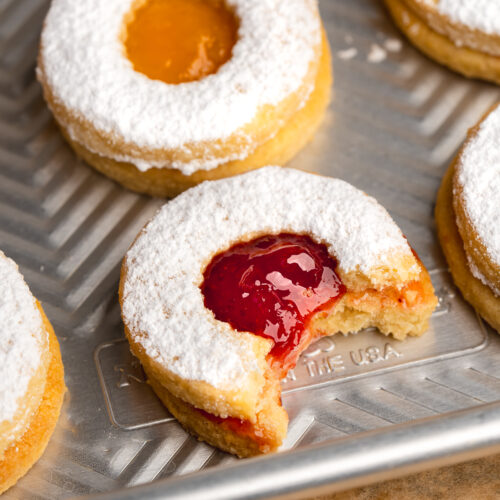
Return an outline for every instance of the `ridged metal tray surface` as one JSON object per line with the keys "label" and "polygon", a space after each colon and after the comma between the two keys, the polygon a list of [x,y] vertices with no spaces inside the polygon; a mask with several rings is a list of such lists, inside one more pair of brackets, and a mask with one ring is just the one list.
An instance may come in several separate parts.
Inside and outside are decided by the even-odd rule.
{"label": "ridged metal tray surface", "polygon": [[[320,6],[333,50],[335,79],[333,101],[324,123],[309,146],[292,162],[292,166],[342,178],[376,197],[389,210],[431,272],[440,301],[429,332],[421,338],[398,343],[373,331],[324,339],[310,348],[284,382],[284,403],[291,417],[285,448],[305,449],[311,444],[500,400],[500,337],[478,318],[453,286],[436,237],[432,211],[441,177],[469,128],[500,95],[496,87],[462,78],[432,63],[401,39],[380,3],[374,0],[321,0]],[[117,295],[120,261],[136,234],[164,201],[136,195],[99,175],[76,158],[61,137],[42,98],[35,71],[39,32],[49,4],[48,0],[0,0],[0,248],[18,262],[33,292],[42,301],[59,337],[66,371],[68,391],[58,427],[43,457],[5,498],[58,499],[103,493],[208,468],[225,467],[237,460],[189,437],[168,414],[145,383],[141,368],[129,353],[122,331]],[[374,44],[385,50],[380,58],[369,56]],[[403,42],[401,50],[391,41],[395,37]]]}

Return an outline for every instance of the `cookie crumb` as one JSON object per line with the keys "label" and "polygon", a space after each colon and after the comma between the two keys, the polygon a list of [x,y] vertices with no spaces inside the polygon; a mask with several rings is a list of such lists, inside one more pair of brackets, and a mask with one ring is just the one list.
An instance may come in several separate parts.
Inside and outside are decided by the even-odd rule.
{"label": "cookie crumb", "polygon": [[402,48],[402,43],[400,39],[394,38],[389,38],[384,42],[384,46],[387,51],[392,52],[400,52]]}
{"label": "cookie crumb", "polygon": [[387,56],[387,54],[386,50],[377,44],[372,44],[367,59],[368,62],[377,64],[385,60]]}
{"label": "cookie crumb", "polygon": [[352,59],[357,56],[358,51],[355,47],[351,47],[346,49],[338,51],[337,54],[340,59],[344,60],[348,60]]}

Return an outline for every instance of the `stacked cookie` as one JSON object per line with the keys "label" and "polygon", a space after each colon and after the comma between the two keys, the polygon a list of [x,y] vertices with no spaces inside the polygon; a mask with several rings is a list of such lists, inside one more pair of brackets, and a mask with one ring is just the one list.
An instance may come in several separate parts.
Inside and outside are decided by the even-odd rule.
{"label": "stacked cookie", "polygon": [[500,84],[500,5],[497,1],[486,0],[385,0],[386,5],[397,25],[414,45],[431,58],[468,77],[480,78]]}
{"label": "stacked cookie", "polygon": [[464,296],[475,308],[496,330],[500,331],[500,227],[498,220],[500,213],[500,105],[496,105],[484,118],[480,123],[470,130],[467,140],[446,174],[439,192],[436,211],[438,233],[442,247],[449,264],[454,280]]}

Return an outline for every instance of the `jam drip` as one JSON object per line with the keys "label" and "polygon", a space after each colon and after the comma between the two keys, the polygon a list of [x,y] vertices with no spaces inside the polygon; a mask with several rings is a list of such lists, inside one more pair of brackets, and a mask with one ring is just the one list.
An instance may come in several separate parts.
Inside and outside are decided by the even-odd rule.
{"label": "jam drip", "polygon": [[336,273],[337,262],[329,255],[325,246],[314,242],[310,237],[303,235],[281,234],[261,237],[252,241],[236,245],[215,257],[204,272],[204,281],[201,287],[205,301],[205,306],[210,309],[218,320],[227,322],[236,330],[249,332],[274,340],[274,345],[270,353],[271,366],[278,365],[280,371],[286,371],[294,365],[299,351],[298,346],[306,340],[304,336],[310,316],[319,311],[330,308],[347,291]]}

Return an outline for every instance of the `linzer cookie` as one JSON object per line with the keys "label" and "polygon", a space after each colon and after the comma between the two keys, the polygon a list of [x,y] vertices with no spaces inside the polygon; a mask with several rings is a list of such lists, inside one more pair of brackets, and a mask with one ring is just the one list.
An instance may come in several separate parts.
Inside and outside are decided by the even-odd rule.
{"label": "linzer cookie", "polygon": [[32,295],[13,261],[9,259],[0,250],[0,365],[0,493],[12,486],[22,477],[42,454],[46,447],[54,429],[60,412],[65,390],[62,365],[58,342],[50,325],[40,305]]}
{"label": "linzer cookie", "polygon": [[398,339],[422,335],[437,301],[427,272],[388,213],[372,198],[343,181],[278,167],[268,167],[228,179],[204,183],[187,191],[164,206],[139,235],[123,261],[120,286],[120,299],[125,330],[132,351],[140,360],[153,388],[174,416],[190,431],[210,444],[243,457],[274,451],[279,447],[286,433],[288,418],[280,400],[280,380],[295,364],[299,355],[315,339],[338,332],[348,333],[372,326]]}
{"label": "linzer cookie", "polygon": [[269,164],[284,164],[306,144],[318,127],[329,101],[332,76],[329,46],[322,25],[316,0],[130,0],[82,1],[53,0],[42,31],[37,73],[47,102],[67,139],[77,153],[98,170],[131,189],[157,196],[171,196],[204,180],[225,177]]}
{"label": "linzer cookie", "polygon": [[478,78],[500,83],[500,2],[492,0],[384,0],[389,11],[398,26],[413,44],[434,60],[466,76]]}
{"label": "linzer cookie", "polygon": [[500,106],[496,105],[480,123],[470,130],[466,142],[445,175],[439,192],[436,210],[436,218],[439,238],[455,282],[464,296],[475,308],[496,330],[500,331],[500,228],[499,224],[500,210]]}

